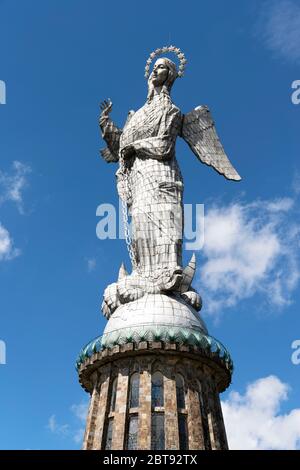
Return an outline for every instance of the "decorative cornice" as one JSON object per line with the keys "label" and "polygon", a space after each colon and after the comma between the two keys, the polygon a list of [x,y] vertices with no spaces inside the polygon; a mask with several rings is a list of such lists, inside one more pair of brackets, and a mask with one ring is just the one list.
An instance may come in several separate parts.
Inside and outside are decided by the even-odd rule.
{"label": "decorative cornice", "polygon": [[106,350],[111,350],[116,346],[120,346],[128,344],[133,344],[135,348],[141,343],[154,343],[159,342],[177,345],[178,346],[186,346],[188,351],[190,346],[204,354],[216,358],[223,363],[224,367],[232,374],[233,368],[233,363],[228,351],[222,343],[213,337],[204,333],[193,329],[158,325],[150,325],[132,329],[128,328],[120,329],[98,337],[91,341],[81,350],[76,363],[77,370],[79,370],[82,364],[84,363],[96,353],[100,353]]}
{"label": "decorative cornice", "polygon": [[213,352],[204,349],[198,346],[185,345],[181,345],[159,341],[152,342],[142,341],[139,343],[128,343],[121,345],[116,345],[109,349],[104,349],[100,352],[92,353],[92,355],[84,360],[78,368],[79,381],[82,386],[87,392],[92,393],[93,389],[93,382],[91,379],[95,371],[98,371],[101,375],[103,370],[108,364],[113,362],[121,369],[125,367],[126,370],[135,358],[141,365],[143,360],[153,361],[151,357],[155,356],[164,357],[164,363],[168,364],[168,358],[173,362],[174,358],[181,360],[187,359],[195,364],[195,372],[199,364],[208,376],[213,376],[217,389],[219,393],[223,392],[231,383],[232,371],[232,364],[225,361],[217,352]]}

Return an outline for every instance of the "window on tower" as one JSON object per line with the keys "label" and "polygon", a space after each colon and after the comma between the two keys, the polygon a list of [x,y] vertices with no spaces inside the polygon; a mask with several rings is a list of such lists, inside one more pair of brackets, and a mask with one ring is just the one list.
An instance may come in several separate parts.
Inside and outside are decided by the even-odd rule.
{"label": "window on tower", "polygon": [[185,395],[185,385],[183,377],[180,374],[176,374],[175,378],[176,386],[177,411],[178,415],[178,422],[179,442],[179,446],[180,450],[188,450],[189,446],[188,445],[188,440],[187,417],[187,413]]}
{"label": "window on tower", "polygon": [[165,450],[165,439],[164,418],[164,413],[160,412],[154,412],[152,413],[151,422],[151,450]]}
{"label": "window on tower", "polygon": [[163,407],[164,405],[164,391],[163,380],[163,376],[161,372],[157,371],[152,376],[151,390],[151,394],[152,408],[157,407]]}
{"label": "window on tower", "polygon": [[108,420],[106,432],[105,446],[105,450],[111,450],[112,439],[113,423],[113,418],[109,418]]}
{"label": "window on tower", "polygon": [[134,414],[130,415],[129,414],[128,423],[126,449],[129,450],[137,450],[138,448],[138,415]]}
{"label": "window on tower", "polygon": [[129,450],[138,450],[138,430],[139,414],[138,416],[139,398],[140,376],[138,372],[137,373],[132,374],[129,380],[129,387],[127,409],[126,437],[125,440],[125,448]]}
{"label": "window on tower", "polygon": [[178,420],[179,440],[179,449],[182,450],[188,450],[188,442],[187,423],[187,417],[185,414],[179,413],[178,416]]}
{"label": "window on tower", "polygon": [[113,428],[115,412],[116,403],[117,381],[117,377],[115,377],[112,381],[110,385],[110,389],[108,401],[108,413],[106,417],[104,432],[103,441],[103,445],[106,450],[110,450],[111,449],[112,439]]}
{"label": "window on tower", "polygon": [[111,392],[110,405],[110,412],[114,412],[115,410],[116,401],[117,383],[117,378],[116,378],[113,380]]}
{"label": "window on tower", "polygon": [[164,395],[164,378],[162,372],[157,371],[152,375],[151,382],[151,406],[152,410],[151,421],[151,450],[165,450],[165,430]]}
{"label": "window on tower", "polygon": [[130,380],[129,399],[129,408],[137,408],[139,405],[139,381],[140,383],[139,377],[139,373],[135,373],[131,376]]}
{"label": "window on tower", "polygon": [[185,409],[185,395],[184,380],[182,376],[178,374],[176,374],[176,388],[177,408],[180,409]]}

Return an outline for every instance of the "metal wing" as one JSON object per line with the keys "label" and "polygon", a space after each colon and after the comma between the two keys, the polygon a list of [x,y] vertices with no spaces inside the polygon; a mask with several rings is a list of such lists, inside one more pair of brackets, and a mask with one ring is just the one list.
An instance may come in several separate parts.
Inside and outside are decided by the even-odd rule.
{"label": "metal wing", "polygon": [[223,175],[228,179],[237,181],[241,180],[241,178],[230,162],[217,135],[213,119],[207,106],[199,106],[189,113],[185,115],[183,120],[182,135],[183,139],[187,142],[194,154],[198,157],[201,162],[213,167],[218,173]]}
{"label": "metal wing", "polygon": [[101,155],[107,163],[116,162],[119,160],[118,155],[114,153],[112,153],[108,147],[105,148],[100,150],[100,153]]}

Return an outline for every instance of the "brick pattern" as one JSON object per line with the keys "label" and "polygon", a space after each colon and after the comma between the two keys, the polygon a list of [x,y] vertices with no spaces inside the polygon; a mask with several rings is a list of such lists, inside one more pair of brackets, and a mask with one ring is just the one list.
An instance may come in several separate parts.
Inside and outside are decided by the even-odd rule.
{"label": "brick pattern", "polygon": [[214,404],[214,410],[213,414],[214,418],[214,422],[215,432],[217,433],[218,449],[228,449],[228,445],[225,427],[224,423],[222,410],[219,395],[217,392],[216,387],[214,381],[211,380],[210,384],[211,388],[212,396]]}
{"label": "brick pattern", "polygon": [[174,450],[179,449],[178,417],[177,412],[176,385],[174,371],[172,375],[172,367],[167,367],[161,372],[165,372],[164,383],[165,423],[165,442],[166,450]]}
{"label": "brick pattern", "polygon": [[128,392],[129,375],[130,371],[129,364],[124,364],[124,361],[120,366],[118,377],[117,389],[116,400],[116,409],[114,415],[114,419],[112,439],[112,450],[120,450],[124,449],[124,445],[126,429],[127,402]]}
{"label": "brick pattern", "polygon": [[220,401],[218,394],[217,394],[215,385],[211,377],[207,377],[206,388],[206,397],[208,413],[208,421],[211,444],[212,450],[221,450],[228,449],[228,447],[225,429],[221,408]]}
{"label": "brick pattern", "polygon": [[102,445],[103,434],[104,428],[104,423],[106,414],[108,399],[108,390],[110,379],[110,365],[105,365],[101,370],[100,375],[99,373],[98,398],[97,405],[94,410],[94,414],[98,413],[97,414],[94,419],[94,433],[92,441],[89,444],[88,449],[101,449]]}
{"label": "brick pattern", "polygon": [[149,450],[151,447],[151,373],[146,366],[141,372],[140,377],[140,395],[139,418],[139,429],[138,444],[140,450]]}
{"label": "brick pattern", "polygon": [[[189,450],[211,449],[216,450],[228,448],[214,369],[198,360],[187,359],[179,353],[159,354],[159,348],[155,354],[134,355],[129,347],[130,357],[115,360],[100,367],[93,377],[97,377],[91,399],[87,421],[83,449],[105,449],[105,435],[108,419],[113,417],[112,450],[123,450],[126,446],[126,436],[129,413],[133,412],[138,414],[138,449],[151,450],[151,375],[158,370],[164,375],[164,405],[159,411],[165,414],[165,450],[179,450],[178,416],[175,378],[177,373],[183,375],[185,386],[185,408],[178,411],[187,415],[188,439]],[[128,410],[129,379],[134,372],[138,372],[140,376],[139,395],[139,408]],[[117,386],[115,411],[110,413],[110,403],[113,381],[117,376]]]}
{"label": "brick pattern", "polygon": [[204,450],[205,448],[203,432],[202,420],[201,413],[201,408],[199,400],[199,393],[197,383],[188,388],[187,395],[188,422],[189,436],[188,434],[189,444],[189,450]]}
{"label": "brick pattern", "polygon": [[99,391],[101,386],[98,382],[97,372],[95,376],[94,388],[91,396],[88,414],[87,416],[86,427],[83,443],[82,449],[85,450],[92,448],[93,446],[94,437],[95,433],[96,423],[98,412],[99,401],[100,395]]}

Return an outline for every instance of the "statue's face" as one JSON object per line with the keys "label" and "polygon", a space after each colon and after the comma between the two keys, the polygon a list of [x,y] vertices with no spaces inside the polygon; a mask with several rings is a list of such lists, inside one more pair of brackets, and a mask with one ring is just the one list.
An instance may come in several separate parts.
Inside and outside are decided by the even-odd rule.
{"label": "statue's face", "polygon": [[156,87],[162,86],[164,84],[168,77],[169,71],[169,69],[164,59],[158,59],[155,63],[151,76],[151,80],[153,85]]}

